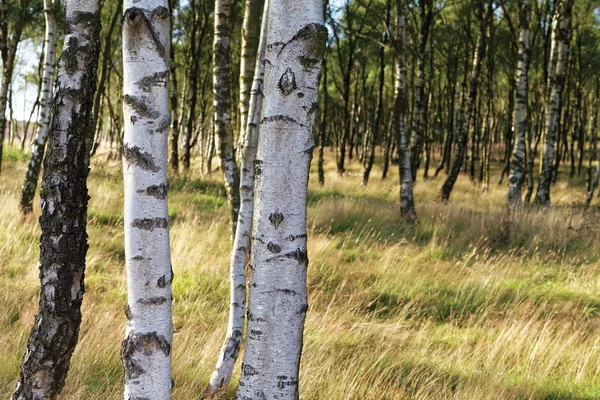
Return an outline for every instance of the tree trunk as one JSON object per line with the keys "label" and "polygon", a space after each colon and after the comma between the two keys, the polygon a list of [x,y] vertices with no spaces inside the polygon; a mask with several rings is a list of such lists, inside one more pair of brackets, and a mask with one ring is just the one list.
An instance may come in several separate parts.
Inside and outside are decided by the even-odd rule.
{"label": "tree trunk", "polygon": [[396,17],[394,46],[395,52],[395,84],[393,126],[394,132],[399,149],[400,198],[400,207],[401,215],[411,221],[415,221],[417,217],[414,206],[413,191],[413,177],[411,167],[411,154],[408,147],[408,139],[406,133],[404,122],[407,107],[406,88],[405,44],[405,27],[404,0],[396,0]]}
{"label": "tree trunk", "polygon": [[89,166],[89,152],[92,139],[92,105],[94,96],[99,49],[100,14],[98,0],[67,0],[65,4],[66,15],[64,47],[59,61],[48,146],[41,188],[41,202],[40,277],[41,287],[38,313],[22,360],[20,373],[13,400],[54,399],[62,390],[69,367],[72,353],[77,343],[81,319],[81,305],[84,293],[85,260],[88,247],[86,227],[88,196],[87,181]]}
{"label": "tree trunk", "polygon": [[411,167],[414,182],[420,162],[424,137],[425,125],[425,117],[426,100],[424,91],[425,87],[425,54],[430,28],[433,22],[433,0],[419,0],[421,24],[419,34],[419,43],[417,53],[417,73],[414,94],[412,125],[412,133],[410,139]]}
{"label": "tree trunk", "polygon": [[175,55],[174,46],[170,46],[169,59],[169,66],[171,82],[170,95],[171,117],[171,147],[170,162],[171,168],[175,171],[179,171],[179,135],[180,131],[179,120],[178,89],[177,72],[177,67],[175,59]]}
{"label": "tree trunk", "polygon": [[172,317],[172,284],[173,275],[170,258],[167,201],[167,147],[170,118],[168,103],[169,51],[170,45],[170,16],[168,1],[126,0],[124,4],[123,43],[123,106],[125,135],[123,141],[125,255],[126,259],[128,296],[126,336],[122,344],[121,355],[125,373],[125,399],[151,398],[156,399],[169,399],[171,394],[171,347],[173,330]]}
{"label": "tree trunk", "polygon": [[233,142],[233,130],[231,116],[231,79],[230,50],[230,22],[232,4],[231,0],[215,0],[214,27],[213,62],[214,68],[213,83],[215,114],[216,135],[217,143],[216,149],[220,162],[220,168],[223,176],[230,209],[231,237],[234,239],[240,204],[239,183],[240,180],[238,168],[236,163]]}
{"label": "tree trunk", "polygon": [[550,186],[552,181],[554,150],[558,121],[561,109],[561,95],[564,84],[566,68],[568,59],[568,53],[571,19],[572,4],[574,0],[561,0],[556,7],[555,18],[555,38],[556,44],[552,43],[554,48],[556,46],[557,55],[555,68],[551,64],[550,68],[555,69],[555,73],[551,75],[549,102],[547,102],[547,107],[544,140],[544,151],[542,159],[542,171],[535,199],[535,205],[550,207]]}
{"label": "tree trunk", "polygon": [[245,0],[245,10],[242,28],[241,37],[240,77],[239,84],[240,88],[239,99],[240,129],[238,137],[238,159],[241,160],[244,146],[249,112],[249,103],[253,84],[257,50],[259,44],[260,24],[261,10],[264,0]]}
{"label": "tree trunk", "polygon": [[512,209],[520,208],[522,204],[522,188],[524,177],[524,167],[526,152],[526,114],[528,102],[529,37],[529,24],[531,8],[529,0],[519,0],[519,31],[518,52],[517,71],[515,79],[516,93],[515,107],[512,124],[515,137],[512,155],[512,161],[510,173],[508,181],[509,185],[508,190],[508,204]]}
{"label": "tree trunk", "polygon": [[255,191],[256,206],[253,220],[252,249],[250,272],[247,341],[240,382],[236,398],[252,400],[299,399],[298,384],[304,322],[307,309],[306,275],[307,271],[306,200],[310,161],[314,144],[312,131],[318,104],[318,91],[322,60],[326,51],[327,30],[323,20],[323,5],[321,0],[281,0],[270,5],[268,13],[267,46],[265,66],[264,95],[255,171],[256,177]]}
{"label": "tree trunk", "polygon": [[469,129],[473,107],[476,101],[478,80],[481,69],[481,64],[485,55],[486,41],[486,28],[492,15],[492,7],[491,2],[488,3],[487,12],[483,11],[485,7],[486,0],[474,0],[479,3],[480,15],[479,34],[472,66],[472,70],[470,79],[469,94],[466,103],[464,114],[464,119],[460,128],[459,139],[457,146],[456,156],[450,172],[440,191],[440,197],[443,202],[448,202],[451,192],[456,181],[463,164],[468,144]]}
{"label": "tree trunk", "polygon": [[22,190],[19,209],[25,216],[33,211],[33,199],[35,195],[39,174],[44,153],[50,120],[50,110],[52,103],[52,87],[54,79],[54,72],[56,60],[56,49],[58,34],[56,15],[56,11],[58,8],[58,1],[44,0],[44,12],[46,23],[44,66],[42,80],[42,90],[40,114],[40,123],[35,140],[32,146],[31,157],[29,162],[24,184]]}
{"label": "tree trunk", "polygon": [[327,132],[328,104],[328,79],[327,58],[328,48],[324,58],[322,70],[323,72],[323,108],[321,114],[321,118],[319,130],[319,141],[318,164],[318,177],[319,183],[322,187],[325,183],[324,170],[324,150]]}
{"label": "tree trunk", "polygon": [[266,47],[266,37],[268,4],[268,0],[265,3],[258,53],[255,59],[255,75],[249,100],[248,114],[245,119],[247,124],[244,144],[241,161],[240,193],[241,201],[230,264],[230,305],[228,326],[225,340],[220,353],[216,368],[203,395],[204,398],[212,398],[226,392],[240,349],[243,336],[245,320],[246,286],[245,268],[250,248],[250,238],[254,207],[254,174],[261,112],[263,96],[264,58]]}

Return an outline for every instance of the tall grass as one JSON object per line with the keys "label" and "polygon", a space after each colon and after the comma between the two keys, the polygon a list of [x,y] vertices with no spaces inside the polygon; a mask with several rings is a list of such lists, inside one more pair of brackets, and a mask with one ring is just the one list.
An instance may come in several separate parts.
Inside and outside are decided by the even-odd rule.
{"label": "tall grass", "polygon": [[[559,183],[554,189],[552,210],[526,210],[517,216],[507,216],[505,206],[506,188],[492,185],[490,192],[482,194],[478,185],[461,176],[448,206],[435,202],[442,178],[416,183],[415,192],[419,224],[409,225],[399,217],[397,170],[385,181],[380,181],[376,167],[368,187],[360,187],[360,164],[349,164],[349,176],[337,177],[332,158],[327,160],[326,186],[319,187],[314,173],[309,185],[309,303],[301,375],[301,397],[309,399],[600,399],[600,263],[598,256],[600,214],[595,210],[582,214],[585,188],[577,181]],[[170,177],[171,244],[174,272],[174,399],[199,399],[214,365],[225,332],[227,315],[229,245],[225,194],[218,174],[200,179],[183,175]],[[122,373],[118,351],[124,334],[126,295],[123,241],[121,165],[96,158],[90,175],[89,250],[81,334],[62,399],[120,399],[122,395]],[[12,391],[24,347],[37,309],[38,289],[37,275],[39,228],[36,218],[22,219],[18,213],[19,188],[25,172],[24,155],[6,160],[0,183],[0,296],[5,312],[0,314],[0,398],[7,398]]]}

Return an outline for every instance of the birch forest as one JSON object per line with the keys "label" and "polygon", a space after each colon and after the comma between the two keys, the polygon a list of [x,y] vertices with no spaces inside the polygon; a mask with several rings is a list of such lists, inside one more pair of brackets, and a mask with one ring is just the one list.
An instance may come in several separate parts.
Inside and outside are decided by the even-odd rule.
{"label": "birch forest", "polygon": [[0,0],[0,383],[0,398],[15,400],[193,400],[401,400],[561,400],[600,400],[600,0],[87,0]]}

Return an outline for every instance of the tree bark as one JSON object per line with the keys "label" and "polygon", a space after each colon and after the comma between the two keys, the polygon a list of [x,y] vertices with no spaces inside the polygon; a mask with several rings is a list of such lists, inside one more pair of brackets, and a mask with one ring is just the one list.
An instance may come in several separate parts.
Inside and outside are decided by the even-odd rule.
{"label": "tree bark", "polygon": [[204,393],[202,398],[212,398],[226,392],[241,346],[245,324],[246,284],[245,268],[250,248],[250,238],[254,208],[254,175],[258,138],[259,134],[258,129],[263,97],[264,59],[266,48],[266,36],[268,4],[268,0],[264,4],[264,13],[257,56],[255,58],[255,75],[250,94],[248,113],[246,120],[245,139],[241,161],[240,193],[241,201],[230,264],[230,305],[228,326],[225,340],[220,353],[216,368],[211,376],[209,384]]}
{"label": "tree bark", "polygon": [[529,25],[531,8],[529,0],[519,0],[519,33],[518,52],[517,71],[515,79],[516,92],[515,107],[513,118],[513,129],[515,137],[512,155],[512,161],[510,173],[508,181],[508,203],[510,208],[515,209],[520,208],[522,204],[522,188],[524,177],[524,167],[526,152],[526,114],[528,102],[528,80],[529,58]]}
{"label": "tree bark", "polygon": [[259,43],[261,10],[264,0],[245,0],[245,12],[242,26],[241,39],[240,78],[239,84],[240,86],[239,105],[240,125],[240,131],[238,137],[238,159],[241,160],[243,156],[242,154],[245,143],[248,115],[249,117],[249,105],[252,87],[255,75],[255,68],[257,51]]}
{"label": "tree bark", "polygon": [[216,135],[217,143],[216,149],[220,162],[220,168],[223,176],[230,209],[231,237],[234,239],[240,204],[239,184],[240,180],[238,168],[235,159],[235,153],[233,143],[233,132],[231,112],[231,68],[229,55],[230,51],[230,23],[232,5],[231,0],[216,0],[215,4],[214,23],[213,66],[214,70],[213,81]]}
{"label": "tree bark", "polygon": [[56,47],[58,39],[58,31],[56,15],[59,2],[50,0],[44,0],[44,12],[46,23],[44,66],[42,78],[42,89],[40,115],[40,123],[35,140],[32,146],[31,155],[23,187],[19,206],[21,213],[26,215],[31,213],[33,209],[33,203],[39,175],[44,153],[50,121],[50,110],[52,101],[54,74],[56,59]]}
{"label": "tree bark", "polygon": [[89,154],[92,138],[92,106],[95,88],[99,49],[100,14],[98,0],[67,0],[65,4],[66,15],[64,48],[59,60],[48,145],[41,187],[41,199],[40,280],[41,284],[39,307],[24,356],[13,400],[54,399],[62,390],[69,367],[72,353],[77,343],[81,319],[81,305],[84,293],[85,260],[88,247],[86,228],[88,196],[87,181],[89,166]]}
{"label": "tree bark", "polygon": [[306,275],[307,271],[306,200],[309,169],[314,142],[312,131],[318,106],[318,91],[322,60],[326,51],[327,30],[323,20],[323,5],[321,0],[281,0],[270,5],[268,13],[267,46],[265,66],[264,96],[255,169],[256,178],[255,191],[256,205],[253,222],[249,293],[247,340],[241,378],[236,399],[254,400],[299,399],[298,383],[304,321],[307,309]]}
{"label": "tree bark", "polygon": [[568,60],[568,52],[571,21],[571,16],[573,0],[562,0],[556,5],[555,18],[555,29],[554,38],[556,43],[551,46],[556,49],[556,64],[549,67],[556,72],[550,74],[550,92],[547,107],[544,137],[544,151],[542,159],[542,171],[535,199],[535,204],[541,206],[550,207],[550,187],[552,180],[553,169],[554,149],[556,139],[556,135],[561,109],[561,95],[564,84],[566,68]]}
{"label": "tree bark", "polygon": [[168,0],[126,0],[124,4],[123,43],[123,108],[125,133],[123,143],[125,255],[126,260],[128,296],[126,336],[122,344],[121,355],[125,373],[125,399],[169,399],[171,395],[171,347],[173,331],[171,285],[173,278],[170,256],[167,204],[167,147],[170,118],[168,102],[169,52],[171,40],[170,16]]}
{"label": "tree bark", "polygon": [[417,217],[414,206],[413,191],[413,176],[411,166],[411,154],[408,147],[408,140],[406,133],[404,122],[407,101],[406,96],[406,77],[405,54],[405,25],[404,0],[396,0],[396,10],[395,39],[394,43],[395,51],[395,66],[396,72],[393,121],[394,131],[399,148],[400,199],[400,207],[401,215],[411,221],[415,221]]}
{"label": "tree bark", "polygon": [[463,165],[465,155],[468,145],[469,129],[472,111],[476,100],[477,94],[478,79],[481,71],[481,64],[485,55],[486,41],[486,28],[492,15],[492,6],[490,1],[487,6],[487,12],[483,11],[487,0],[474,0],[479,3],[480,15],[479,34],[472,66],[468,96],[466,103],[464,114],[464,119],[460,128],[459,137],[459,141],[457,144],[456,156],[450,172],[440,191],[440,197],[443,202],[447,202]]}

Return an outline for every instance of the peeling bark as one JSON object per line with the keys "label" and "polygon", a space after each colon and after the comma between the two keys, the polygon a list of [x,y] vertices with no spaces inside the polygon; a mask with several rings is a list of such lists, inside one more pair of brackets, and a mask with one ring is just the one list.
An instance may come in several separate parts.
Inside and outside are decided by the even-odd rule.
{"label": "peeling bark", "polygon": [[42,232],[40,243],[40,277],[41,285],[39,307],[24,356],[13,400],[54,399],[62,390],[69,367],[72,353],[77,343],[81,319],[81,305],[84,293],[85,259],[88,247],[86,230],[88,195],[87,184],[92,127],[91,122],[92,104],[94,96],[99,49],[100,14],[98,0],[66,0],[66,33],[63,50],[59,62],[52,111],[52,119],[40,193],[42,213],[40,220]]}
{"label": "peeling bark", "polygon": [[[308,260],[306,246],[306,201],[309,167],[314,145],[312,130],[315,120],[322,60],[326,50],[327,31],[323,19],[323,3],[319,0],[283,0],[270,4],[268,12],[268,19],[263,108],[255,167],[255,211],[253,221],[248,313],[247,340],[241,378],[236,399],[252,400],[299,399],[298,384],[304,322],[307,309],[306,275]],[[297,88],[289,94],[278,86],[281,77],[290,72],[294,75]]]}
{"label": "peeling bark", "polygon": [[125,204],[124,213],[125,247],[128,294],[126,337],[122,344],[121,357],[125,372],[125,399],[169,399],[171,395],[171,346],[173,332],[171,286],[173,275],[170,258],[167,201],[168,130],[170,119],[168,100],[169,57],[171,40],[170,14],[167,0],[126,0],[124,4],[123,41],[123,61],[124,85],[123,106],[125,134],[123,140],[123,161]]}

